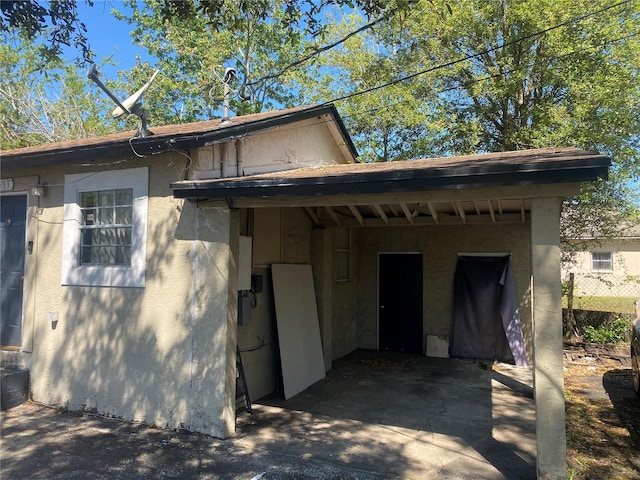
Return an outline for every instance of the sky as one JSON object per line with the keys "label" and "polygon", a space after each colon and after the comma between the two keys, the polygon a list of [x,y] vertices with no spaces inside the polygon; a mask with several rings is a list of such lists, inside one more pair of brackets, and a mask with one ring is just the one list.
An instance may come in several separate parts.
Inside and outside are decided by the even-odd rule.
{"label": "sky", "polygon": [[[112,60],[117,66],[106,66],[101,69],[101,78],[104,80],[116,78],[117,71],[130,69],[136,64],[136,55],[139,55],[143,62],[148,61],[152,66],[155,60],[147,53],[146,49],[134,45],[131,41],[130,32],[134,27],[115,18],[110,12],[114,8],[121,11],[128,11],[123,2],[116,0],[95,0],[93,7],[89,7],[83,0],[78,2],[79,19],[87,26],[87,37],[91,48],[95,55],[96,64],[100,64],[102,59],[112,56]],[[78,50],[70,47],[65,53],[65,58],[72,59],[76,58],[81,55]]]}

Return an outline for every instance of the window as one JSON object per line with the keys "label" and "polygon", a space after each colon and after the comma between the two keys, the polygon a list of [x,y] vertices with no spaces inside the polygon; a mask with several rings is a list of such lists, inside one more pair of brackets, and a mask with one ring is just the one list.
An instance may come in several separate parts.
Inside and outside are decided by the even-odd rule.
{"label": "window", "polygon": [[82,221],[80,228],[80,265],[107,265],[114,264],[131,266],[132,205],[133,189],[108,190],[81,192],[79,203]]}
{"label": "window", "polygon": [[591,269],[599,271],[613,271],[613,260],[611,252],[591,252]]}
{"label": "window", "polygon": [[62,285],[73,285],[143,287],[145,283],[148,168],[139,168],[126,170],[65,175],[65,191]]}
{"label": "window", "polygon": [[350,231],[348,228],[341,228],[336,230],[335,241],[335,250],[336,282],[348,282],[350,279],[350,242],[351,244]]}

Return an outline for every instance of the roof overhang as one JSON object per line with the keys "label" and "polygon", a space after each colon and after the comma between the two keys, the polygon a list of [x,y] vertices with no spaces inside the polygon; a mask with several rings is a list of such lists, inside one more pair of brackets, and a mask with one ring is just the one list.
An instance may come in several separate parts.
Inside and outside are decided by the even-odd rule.
{"label": "roof overhang", "polygon": [[268,198],[292,196],[320,196],[372,194],[460,189],[472,189],[502,186],[560,183],[579,183],[607,177],[610,160],[607,156],[572,148],[557,149],[540,149],[466,156],[437,158],[397,162],[345,165],[333,165],[276,172],[265,174],[241,177],[181,181],[171,184],[175,197],[196,200],[249,198]]}
{"label": "roof overhang", "polygon": [[90,165],[110,158],[154,155],[179,150],[187,150],[229,141],[312,118],[326,118],[324,123],[331,133],[346,159],[353,161],[357,156],[357,151],[335,107],[331,103],[317,106],[305,107],[233,117],[227,122],[216,120],[186,124],[151,127],[154,134],[146,137],[135,137],[135,132],[125,132],[18,149],[3,152],[0,161],[3,171],[58,165],[73,164]]}
{"label": "roof overhang", "polygon": [[322,166],[241,177],[181,181],[171,184],[175,197],[234,208],[301,207],[316,227],[356,226],[411,226],[514,223],[529,222],[533,197],[569,197],[579,194],[581,183],[607,177],[610,160],[605,156],[571,148],[543,149],[383,163]]}

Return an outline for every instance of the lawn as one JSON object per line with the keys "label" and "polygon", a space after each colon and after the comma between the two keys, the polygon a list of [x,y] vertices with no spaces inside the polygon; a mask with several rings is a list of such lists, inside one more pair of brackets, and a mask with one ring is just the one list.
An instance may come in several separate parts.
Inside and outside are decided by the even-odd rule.
{"label": "lawn", "polygon": [[[594,311],[613,312],[625,314],[635,314],[635,298],[617,297],[574,297],[573,304],[573,308],[576,310],[587,310]],[[563,308],[567,308],[567,297],[563,295]]]}

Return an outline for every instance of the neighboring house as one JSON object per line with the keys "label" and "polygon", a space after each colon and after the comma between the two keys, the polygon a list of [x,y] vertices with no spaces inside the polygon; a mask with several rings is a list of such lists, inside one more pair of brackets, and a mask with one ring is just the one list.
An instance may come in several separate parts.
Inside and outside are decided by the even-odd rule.
{"label": "neighboring house", "polygon": [[[231,118],[231,123],[216,121],[151,128],[155,135],[139,139],[125,133],[2,152],[3,274],[11,265],[13,284],[2,284],[3,362],[21,363],[30,369],[32,398],[38,401],[226,437],[233,435],[235,424],[236,344],[242,349],[249,391],[255,399],[275,391],[279,367],[278,344],[290,331],[275,331],[272,265],[306,264],[312,267],[318,323],[300,333],[319,327],[323,368],[355,349],[391,349],[446,357],[448,344],[457,337],[473,347],[474,338],[454,330],[454,279],[460,253],[500,258],[510,254],[514,282],[513,302],[521,318],[526,354],[534,367],[539,474],[546,478],[563,478],[565,455],[559,228],[560,198],[578,193],[580,183],[608,175],[609,158],[572,148],[548,149],[373,164],[355,164],[355,150],[333,105],[326,105]],[[284,293],[295,299],[299,293],[295,283]]]}
{"label": "neighboring house", "polygon": [[568,280],[569,274],[574,273],[574,295],[580,297],[615,297],[640,298],[640,224],[624,229],[618,237],[610,239],[586,238],[572,240],[573,247],[576,251],[570,261],[563,264],[563,280]]}

